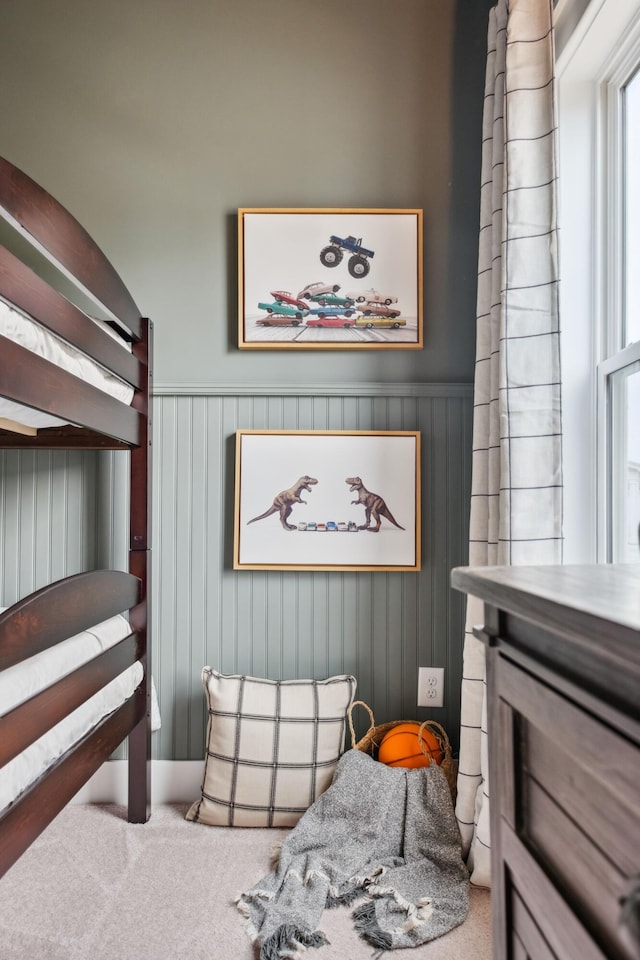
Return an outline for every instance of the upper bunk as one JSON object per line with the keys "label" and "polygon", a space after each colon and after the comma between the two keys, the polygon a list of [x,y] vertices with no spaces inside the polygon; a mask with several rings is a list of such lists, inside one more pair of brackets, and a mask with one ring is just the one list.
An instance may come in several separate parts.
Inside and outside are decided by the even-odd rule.
{"label": "upper bunk", "polygon": [[147,450],[149,434],[151,366],[151,323],[143,317],[117,271],[79,222],[41,186],[7,160],[0,158],[0,379],[0,448],[63,448]]}

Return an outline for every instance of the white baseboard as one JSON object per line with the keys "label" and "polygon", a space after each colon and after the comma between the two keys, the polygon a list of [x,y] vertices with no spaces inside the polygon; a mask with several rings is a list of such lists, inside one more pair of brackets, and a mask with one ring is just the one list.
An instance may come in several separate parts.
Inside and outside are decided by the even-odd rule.
{"label": "white baseboard", "polygon": [[[157,760],[152,762],[152,779],[151,790],[152,804],[192,802],[199,799],[203,772],[203,761],[165,761]],[[112,760],[106,762],[74,797],[71,803],[111,803],[126,805],[128,772],[126,760]]]}

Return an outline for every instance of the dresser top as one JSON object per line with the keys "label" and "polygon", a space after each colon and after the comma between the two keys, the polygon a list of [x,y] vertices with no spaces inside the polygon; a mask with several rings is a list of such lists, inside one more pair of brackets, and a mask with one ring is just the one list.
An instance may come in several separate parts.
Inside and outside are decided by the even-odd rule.
{"label": "dresser top", "polygon": [[536,615],[548,616],[560,608],[576,622],[597,618],[640,632],[640,564],[594,564],[588,565],[505,566],[487,567],[459,567],[452,571],[451,580],[453,587],[479,598],[498,608],[531,620],[534,610]]}

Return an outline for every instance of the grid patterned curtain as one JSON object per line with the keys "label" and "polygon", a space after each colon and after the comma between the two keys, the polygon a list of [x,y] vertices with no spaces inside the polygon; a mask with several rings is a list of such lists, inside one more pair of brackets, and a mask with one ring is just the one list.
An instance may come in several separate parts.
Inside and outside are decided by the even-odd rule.
{"label": "grid patterned curtain", "polygon": [[[483,130],[481,218],[479,251],[472,485],[469,565],[561,563],[562,527],[561,419],[556,212],[556,121],[551,0],[500,0],[490,13]],[[460,757],[456,811],[473,883],[490,887],[489,785],[487,779],[484,647],[472,636],[472,625],[482,622],[483,611],[477,600],[468,598],[464,653]]]}

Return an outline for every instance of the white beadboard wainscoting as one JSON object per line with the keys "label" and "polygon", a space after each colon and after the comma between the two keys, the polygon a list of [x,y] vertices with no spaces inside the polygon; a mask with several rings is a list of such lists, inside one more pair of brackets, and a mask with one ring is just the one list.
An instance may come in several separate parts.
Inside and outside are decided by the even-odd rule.
{"label": "white beadboard wainscoting", "polygon": [[[154,672],[163,724],[154,737],[155,755],[161,759],[190,760],[203,755],[206,715],[200,679],[202,666],[278,679],[352,673],[358,680],[358,696],[373,707],[377,721],[430,715],[416,707],[418,665],[445,666],[445,707],[431,712],[457,743],[464,626],[462,601],[449,589],[449,568],[467,561],[472,413],[472,385],[375,385],[294,387],[269,391],[235,384],[227,388],[159,387],[154,398],[154,564],[156,589],[154,608]],[[232,570],[235,430],[239,429],[420,430],[422,447],[422,570],[418,573],[236,571]]]}
{"label": "white beadboard wainscoting", "polygon": [[96,522],[101,481],[94,454],[79,451],[15,450],[1,450],[0,455],[0,606],[8,606],[46,584],[94,566],[96,555]]}
{"label": "white beadboard wainscoting", "polygon": [[[154,394],[153,599],[152,612],[153,668],[163,727],[152,736],[155,760],[195,761],[203,758],[206,716],[200,677],[202,666],[278,679],[352,673],[358,680],[357,696],[372,706],[378,723],[393,719],[431,717],[442,723],[457,748],[464,627],[463,598],[449,588],[449,569],[466,562],[471,468],[472,384],[408,384],[261,386],[246,384],[157,384]],[[232,570],[235,431],[239,429],[372,430],[419,430],[421,434],[422,521],[422,571],[409,573],[240,571]],[[6,604],[51,580],[85,568],[126,565],[127,454],[114,453],[25,453],[3,452],[0,510],[2,601]],[[445,707],[429,711],[416,707],[418,666],[445,667]]]}

